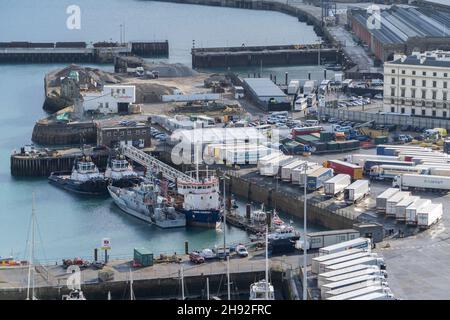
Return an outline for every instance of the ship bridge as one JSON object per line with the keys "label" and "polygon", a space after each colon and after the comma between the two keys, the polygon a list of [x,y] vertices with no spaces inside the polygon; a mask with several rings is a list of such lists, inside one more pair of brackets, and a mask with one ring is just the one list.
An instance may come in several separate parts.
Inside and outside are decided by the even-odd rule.
{"label": "ship bridge", "polygon": [[152,156],[132,146],[122,146],[122,152],[125,156],[138,163],[146,167],[148,171],[157,172],[161,172],[164,177],[171,182],[180,181],[180,180],[188,182],[197,182],[194,178],[166,164]]}

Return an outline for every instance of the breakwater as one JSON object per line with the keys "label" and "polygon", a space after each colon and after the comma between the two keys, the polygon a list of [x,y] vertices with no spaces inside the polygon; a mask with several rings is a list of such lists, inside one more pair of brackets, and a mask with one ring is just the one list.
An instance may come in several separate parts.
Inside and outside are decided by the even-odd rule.
{"label": "breakwater", "polygon": [[320,48],[316,45],[304,46],[306,45],[288,45],[283,46],[262,46],[240,47],[201,48],[193,48],[191,52],[193,68],[240,67],[267,65],[313,65],[319,63],[337,63],[342,64],[343,56],[341,51],[336,48],[330,47]]}
{"label": "breakwater", "polygon": [[168,41],[147,42],[144,41],[140,42],[131,42],[122,44],[113,42],[99,42],[89,45],[85,42],[52,42],[44,43],[22,42],[0,42],[0,63],[112,63],[116,55],[127,55],[131,54],[138,55],[145,57],[167,57],[169,53],[169,46]]}

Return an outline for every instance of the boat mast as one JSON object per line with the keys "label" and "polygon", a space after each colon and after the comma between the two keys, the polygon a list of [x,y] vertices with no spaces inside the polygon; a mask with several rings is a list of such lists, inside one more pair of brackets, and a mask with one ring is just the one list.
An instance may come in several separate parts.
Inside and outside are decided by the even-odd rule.
{"label": "boat mast", "polygon": [[184,283],[184,273],[183,266],[181,266],[181,286],[182,296],[182,300],[185,300]]}
{"label": "boat mast", "polygon": [[35,229],[35,195],[33,192],[32,197],[32,207],[31,228],[31,240],[29,244],[30,244],[30,259],[28,269],[28,274],[27,295],[27,300],[30,300],[30,286],[31,288],[31,299],[35,299],[34,290],[34,285],[35,287],[34,278],[34,261]]}
{"label": "boat mast", "polygon": [[265,299],[267,300],[269,299],[268,290],[268,226],[266,226],[265,243],[266,248],[265,257]]}
{"label": "boat mast", "polygon": [[131,268],[129,272],[130,272],[130,300],[135,300],[135,297],[133,289],[133,280],[132,273]]}

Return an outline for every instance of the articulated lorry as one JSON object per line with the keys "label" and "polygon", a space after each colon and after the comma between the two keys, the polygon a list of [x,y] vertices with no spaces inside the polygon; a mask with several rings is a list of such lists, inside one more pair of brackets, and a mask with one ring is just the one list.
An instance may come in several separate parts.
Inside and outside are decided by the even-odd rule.
{"label": "articulated lorry", "polygon": [[431,204],[431,200],[429,199],[419,199],[419,200],[412,204],[406,208],[406,214],[405,223],[408,225],[417,225],[417,211],[422,208],[425,207],[429,206]]}
{"label": "articulated lorry", "polygon": [[325,195],[330,196],[335,196],[339,194],[344,191],[345,188],[351,184],[351,176],[347,174],[339,174],[334,177],[324,182],[324,189]]}
{"label": "articulated lorry", "polygon": [[332,245],[325,247],[319,249],[319,256],[330,254],[337,252],[338,252],[351,249],[359,249],[370,250],[372,247],[372,243],[370,238],[365,238],[361,237],[356,239],[351,240],[342,242]]}
{"label": "articulated lorry", "polygon": [[344,199],[347,204],[353,204],[361,200],[367,195],[370,193],[369,181],[367,180],[357,180],[350,185],[345,188],[344,191]]}
{"label": "articulated lorry", "polygon": [[450,177],[446,176],[426,175],[408,174],[404,174],[398,176],[394,178],[393,183],[393,187],[398,187],[404,190],[412,190],[416,189],[421,190],[442,192],[446,192],[450,191]]}

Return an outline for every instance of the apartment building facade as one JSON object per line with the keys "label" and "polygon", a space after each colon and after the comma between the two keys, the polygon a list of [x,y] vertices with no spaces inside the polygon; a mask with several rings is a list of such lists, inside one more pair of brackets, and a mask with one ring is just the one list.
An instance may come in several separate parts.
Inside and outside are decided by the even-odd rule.
{"label": "apartment building facade", "polygon": [[384,111],[388,113],[394,113],[415,116],[441,118],[450,119],[450,51],[433,51],[423,53],[414,53],[409,56],[395,56],[393,61],[384,63]]}

